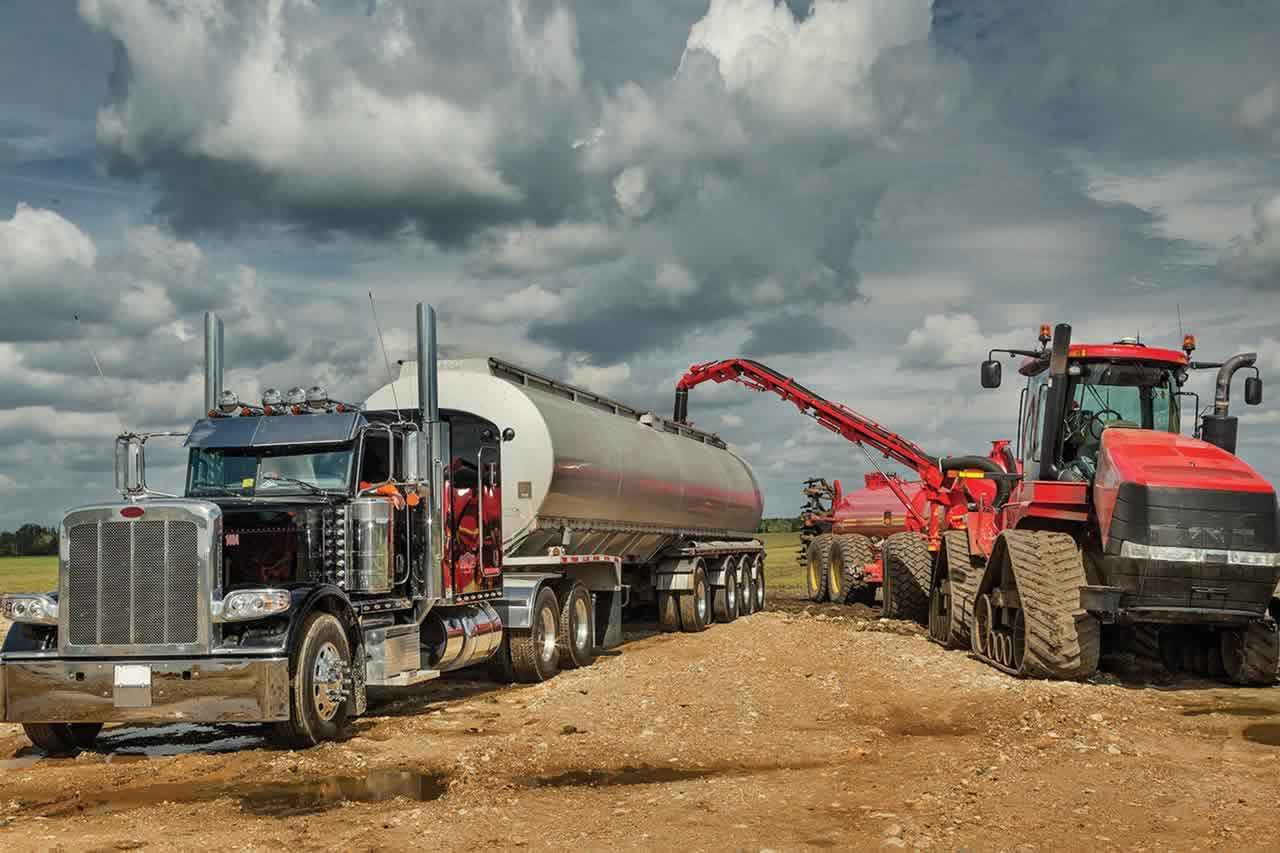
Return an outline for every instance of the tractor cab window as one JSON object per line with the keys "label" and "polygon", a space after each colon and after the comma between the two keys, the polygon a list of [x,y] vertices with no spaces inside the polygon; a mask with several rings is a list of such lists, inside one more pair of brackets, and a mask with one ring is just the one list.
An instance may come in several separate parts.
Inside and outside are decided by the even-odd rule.
{"label": "tractor cab window", "polygon": [[1071,462],[1081,457],[1095,463],[1103,432],[1111,428],[1145,429],[1172,432],[1179,432],[1179,411],[1176,385],[1169,370],[1142,364],[1102,362],[1078,363],[1081,374],[1073,379],[1065,421],[1063,452],[1064,461]]}

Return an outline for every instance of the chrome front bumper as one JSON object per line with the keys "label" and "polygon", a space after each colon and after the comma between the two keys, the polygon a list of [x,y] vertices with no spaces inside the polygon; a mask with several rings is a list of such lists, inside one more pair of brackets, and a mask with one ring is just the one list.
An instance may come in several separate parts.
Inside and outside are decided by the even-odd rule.
{"label": "chrome front bumper", "polygon": [[281,721],[289,719],[289,676],[287,658],[203,658],[183,660],[116,659],[103,661],[60,658],[6,658],[0,662],[0,720],[7,722],[256,722]]}

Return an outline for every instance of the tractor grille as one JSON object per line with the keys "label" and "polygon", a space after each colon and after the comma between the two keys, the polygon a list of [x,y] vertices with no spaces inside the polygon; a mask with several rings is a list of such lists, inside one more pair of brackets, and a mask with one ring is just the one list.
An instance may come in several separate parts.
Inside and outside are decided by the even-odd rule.
{"label": "tractor grille", "polygon": [[161,520],[156,521],[84,523],[69,528],[64,600],[61,604],[68,646],[80,647],[141,645],[166,646],[197,643],[199,639],[199,581],[200,565],[197,524],[190,521]]}

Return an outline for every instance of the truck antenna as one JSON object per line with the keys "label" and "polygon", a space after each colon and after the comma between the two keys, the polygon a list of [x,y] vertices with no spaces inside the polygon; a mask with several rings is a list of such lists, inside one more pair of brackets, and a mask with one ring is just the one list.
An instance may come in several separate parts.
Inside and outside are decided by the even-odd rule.
{"label": "truck antenna", "polygon": [[1185,335],[1181,316],[1180,303],[1175,303],[1177,314],[1179,336],[1185,340]]}
{"label": "truck antenna", "polygon": [[399,417],[401,410],[398,401],[398,397],[395,387],[395,378],[392,372],[389,358],[376,312],[376,307],[374,297],[372,291],[368,292],[372,315],[380,346],[384,359],[388,375],[388,382],[396,409]]}
{"label": "truck antenna", "polygon": [[[108,380],[101,366],[95,351],[88,338],[83,333],[84,324],[78,314],[72,314],[82,334],[81,340],[89,354],[102,381],[108,400],[112,399]],[[112,403],[111,409],[121,428],[121,433],[128,433],[129,430],[119,412]]]}

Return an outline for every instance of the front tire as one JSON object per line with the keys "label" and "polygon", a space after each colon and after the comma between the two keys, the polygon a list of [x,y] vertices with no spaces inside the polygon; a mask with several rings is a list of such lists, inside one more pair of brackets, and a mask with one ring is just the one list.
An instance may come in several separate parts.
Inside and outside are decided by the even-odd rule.
{"label": "front tire", "polygon": [[50,756],[60,756],[73,755],[83,750],[92,748],[102,727],[102,723],[48,723],[46,724],[23,724],[24,732],[35,746]]}
{"label": "front tire", "polygon": [[291,748],[306,748],[341,738],[351,711],[350,697],[352,654],[346,633],[338,619],[329,613],[317,612],[307,617],[301,630],[302,637],[290,661],[290,720],[274,724],[275,738]]}
{"label": "front tire", "polygon": [[560,662],[560,651],[558,645],[560,608],[553,590],[544,586],[537,594],[530,614],[531,628],[524,630],[512,630],[510,644],[513,674],[519,683],[540,683],[553,677],[558,670]]}
{"label": "front tire", "polygon": [[595,650],[591,627],[591,613],[592,605],[589,592],[582,583],[574,583],[569,589],[560,612],[557,643],[560,667],[568,669],[590,666],[595,658]]}

